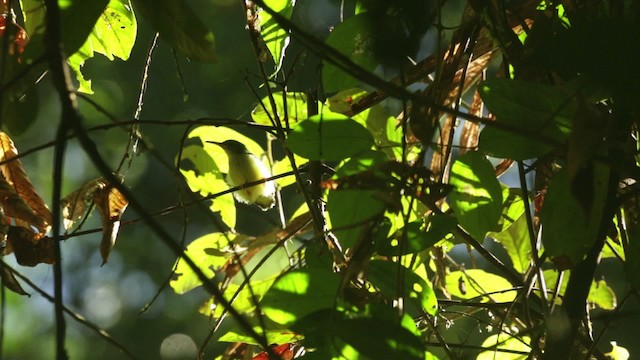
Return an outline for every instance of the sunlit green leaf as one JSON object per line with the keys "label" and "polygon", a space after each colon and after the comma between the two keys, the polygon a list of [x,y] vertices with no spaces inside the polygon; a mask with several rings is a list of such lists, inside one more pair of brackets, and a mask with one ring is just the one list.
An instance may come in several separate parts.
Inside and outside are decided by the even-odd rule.
{"label": "sunlit green leaf", "polygon": [[610,352],[603,354],[613,360],[627,360],[631,357],[629,351],[625,348],[617,345],[616,341],[611,341],[610,343],[612,347],[612,348],[611,352]]}
{"label": "sunlit green leaf", "polygon": [[[369,269],[367,273],[368,280],[376,287],[380,289],[384,297],[388,299],[395,299],[400,296],[413,302],[419,309],[423,309],[428,314],[435,315],[438,307],[436,296],[430,284],[412,271],[394,262],[378,260],[372,260],[369,265]],[[398,274],[399,270],[403,272],[404,276],[402,280],[403,293],[399,295]]]}
{"label": "sunlit green leaf", "polygon": [[607,194],[607,189],[609,174],[609,169],[603,165],[595,165],[592,178],[582,180],[591,183],[592,193],[586,195],[591,197],[590,214],[585,214],[586,210],[581,202],[576,199],[567,171],[563,169],[553,177],[549,185],[548,190],[541,213],[541,218],[544,230],[542,235],[542,239],[546,254],[557,259],[555,263],[563,268],[571,267],[579,262],[595,242],[600,228],[602,213]]}
{"label": "sunlit green leaf", "polygon": [[136,19],[131,7],[129,0],[111,0],[99,18],[90,34],[84,43],[78,50],[69,57],[68,61],[71,68],[75,73],[80,85],[79,91],[87,93],[93,93],[91,89],[91,81],[85,79],[80,69],[84,64],[86,60],[93,57],[95,52],[99,53],[111,60],[117,57],[123,60],[127,60],[135,43],[137,31],[137,24]]}
{"label": "sunlit green leaf", "polygon": [[67,53],[72,54],[76,52],[86,41],[95,25],[97,21],[102,15],[110,0],[81,1],[77,0],[59,0],[58,2],[60,7],[62,39],[64,44],[64,48]]}
{"label": "sunlit green leaf", "polygon": [[486,236],[493,238],[503,246],[507,252],[512,262],[514,269],[521,273],[525,273],[531,264],[531,242],[529,236],[529,231],[525,213],[520,215],[507,229],[500,232],[491,232]]}
{"label": "sunlit green leaf", "polygon": [[333,231],[340,241],[344,248],[348,248],[354,246],[357,242],[365,228],[366,222],[372,220],[383,213],[386,207],[383,201],[376,198],[376,192],[372,190],[341,190],[329,192],[327,203],[327,210]]}
{"label": "sunlit green leaf", "polygon": [[[191,191],[199,193],[203,196],[207,196],[215,194],[228,189],[228,186],[221,171],[209,152],[199,145],[190,145],[182,149],[182,160],[180,164],[180,171],[189,187]],[[226,194],[213,199],[210,207],[213,212],[218,212],[225,224],[231,228],[234,228],[236,223],[236,213],[235,202],[232,194]]]}
{"label": "sunlit green leaf", "polygon": [[479,145],[480,149],[496,157],[523,160],[540,156],[552,150],[555,146],[537,138],[544,137],[556,143],[560,144],[568,138],[572,116],[575,106],[570,98],[571,94],[566,94],[558,87],[509,79],[494,79],[483,82],[478,88],[484,102],[496,118],[496,123],[512,128],[517,131],[508,131],[495,126],[486,126],[480,134]]}
{"label": "sunlit green leaf", "polygon": [[329,269],[307,268],[290,272],[279,278],[262,300],[261,307],[265,314],[274,321],[285,326],[292,324],[302,317],[322,309],[332,309],[339,289],[340,278]]}
{"label": "sunlit green leaf", "polygon": [[495,228],[500,218],[502,211],[502,189],[496,177],[492,165],[481,152],[466,152],[452,166],[450,183],[455,189],[448,195],[449,202],[457,217],[460,225],[474,237],[480,241],[484,240],[485,234]]}
{"label": "sunlit green leaf", "polygon": [[[370,27],[371,21],[367,13],[363,13],[349,18],[335,27],[326,41],[328,45],[333,47],[346,56],[354,63],[369,71],[373,71],[377,65],[373,52],[373,41]],[[329,92],[337,91],[353,87],[359,84],[359,81],[329,62],[325,62],[323,69],[322,76],[324,91]]]}
{"label": "sunlit green leaf", "polygon": [[[220,233],[211,233],[196,239],[187,246],[186,253],[195,263],[198,267],[208,278],[212,278],[215,274],[215,270],[223,266],[229,259],[233,253],[220,252],[219,249],[224,248],[228,243],[228,234]],[[183,294],[201,285],[202,282],[188,265],[182,259],[178,259],[175,269],[176,278],[170,280],[170,285],[176,293]]]}
{"label": "sunlit green leaf", "polygon": [[[281,344],[293,342],[301,340],[302,336],[272,322],[270,322],[268,318],[263,319],[266,323],[267,328],[265,332],[261,323],[256,318],[250,318],[248,319],[253,325],[254,323],[253,329],[256,333],[260,334],[264,333],[269,344]],[[248,335],[238,327],[233,327],[235,328],[225,333],[218,338],[218,341],[223,342],[228,342],[232,343],[236,342],[240,342],[248,344],[259,345],[259,342],[254,338]]]}
{"label": "sunlit green leaf", "polygon": [[[613,310],[617,304],[617,299],[615,293],[607,284],[604,280],[595,281],[592,281],[587,299],[588,302],[606,310]],[[554,288],[557,286],[558,272],[554,270],[545,270],[543,273],[544,278],[548,288]],[[571,272],[566,270],[561,283],[559,287],[559,295],[563,296],[565,292]]]}
{"label": "sunlit green leaf", "polygon": [[503,277],[477,269],[470,269],[463,271],[454,271],[446,276],[447,291],[452,295],[462,299],[473,299],[476,301],[486,302],[490,300],[497,302],[511,302],[516,298],[518,290]]}
{"label": "sunlit green leaf", "polygon": [[[490,336],[484,340],[481,346],[485,348],[495,347],[497,344],[497,350],[484,351],[479,354],[476,360],[524,360],[529,358],[529,354],[532,350],[530,344],[531,340],[530,337],[526,336],[513,337],[504,333]],[[522,354],[514,353],[513,352],[523,352]],[[502,350],[514,351],[510,352],[501,351]]]}
{"label": "sunlit green leaf", "polygon": [[[278,118],[282,121],[282,125],[286,126],[287,122],[291,126],[299,122],[308,118],[308,107],[306,94],[299,92],[286,92],[286,96],[281,92],[274,92],[273,97],[276,107]],[[265,96],[261,101],[252,111],[251,116],[254,122],[265,125],[271,126],[275,120],[273,113],[273,108],[269,97]]]}
{"label": "sunlit green leaf", "polygon": [[[441,240],[454,229],[457,223],[456,218],[444,215],[431,215],[428,229],[423,229],[423,221],[417,221],[410,223],[403,229],[397,230],[395,236],[388,239],[385,243],[376,244],[376,250],[380,255],[387,256],[395,256],[416,253],[431,247]],[[406,244],[401,249],[400,242],[403,231],[406,231]]]}
{"label": "sunlit green leaf", "polygon": [[340,321],[338,326],[333,329],[335,336],[351,346],[364,356],[374,359],[390,359],[423,360],[425,350],[421,338],[417,336],[397,323],[399,322],[380,318],[357,318],[355,319],[347,319]]}
{"label": "sunlit green leaf", "polygon": [[370,149],[373,144],[373,139],[370,133],[361,125],[349,118],[340,114],[326,112],[319,115],[315,115],[297,124],[293,129],[286,142],[287,146],[295,153],[305,158],[312,160],[338,161],[358,154],[366,150]]}
{"label": "sunlit green leaf", "polygon": [[[377,104],[353,116],[353,119],[367,128],[371,133],[377,146],[392,159],[400,159],[402,155],[402,149],[401,145],[402,139],[402,129],[398,126],[398,122],[395,117],[389,115],[381,104]],[[333,112],[347,114],[351,112],[350,106],[368,93],[366,91],[356,88],[341,91],[328,99],[329,109]]]}
{"label": "sunlit green leaf", "polygon": [[185,0],[133,0],[136,7],[145,19],[150,22],[154,29],[159,32],[161,37],[175,48],[178,52],[192,60],[207,63],[212,63],[216,61],[216,56],[214,46],[214,35],[201,21]]}
{"label": "sunlit green leaf", "polygon": [[20,8],[21,8],[26,30],[28,35],[32,38],[38,33],[43,33],[45,29],[45,19],[46,9],[42,0],[20,0]]}
{"label": "sunlit green leaf", "polygon": [[[270,14],[263,10],[258,13],[260,24],[260,33],[276,65],[276,72],[281,68],[284,57],[285,51],[289,43],[289,36],[288,32],[280,27]],[[280,15],[287,19],[291,17],[295,3],[295,0],[264,0],[265,5],[275,11]]]}

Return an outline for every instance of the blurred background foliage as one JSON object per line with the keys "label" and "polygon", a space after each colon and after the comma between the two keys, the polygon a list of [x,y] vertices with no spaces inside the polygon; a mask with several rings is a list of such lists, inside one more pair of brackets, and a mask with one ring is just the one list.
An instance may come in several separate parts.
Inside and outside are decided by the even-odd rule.
{"label": "blurred background foliage", "polygon": [[[139,216],[130,209],[124,216],[118,243],[104,267],[97,249],[101,236],[99,232],[69,239],[62,244],[64,271],[65,304],[107,331],[140,359],[172,359],[193,358],[196,349],[209,332],[209,320],[195,311],[208,297],[201,288],[186,296],[179,296],[166,287],[149,308],[145,308],[169,276],[176,257],[140,222],[126,223]],[[248,120],[258,100],[250,88],[256,89],[261,98],[265,93],[256,69],[256,61],[245,25],[243,3],[233,0],[193,0],[188,3],[216,37],[217,64],[194,63],[175,53],[167,43],[160,40],[149,70],[149,81],[141,119],[165,121],[221,117]],[[144,64],[155,32],[138,16],[138,37],[130,59],[126,62],[98,57],[88,60],[83,69],[85,77],[91,79],[94,93],[90,98],[120,121],[132,119],[137,103]],[[6,291],[7,302],[3,349],[3,358],[14,360],[52,358],[54,346],[53,305],[35,293],[28,298]],[[176,174],[159,162],[146,148],[133,161],[126,183],[152,212],[172,206],[185,197],[186,188]],[[46,75],[37,89],[37,114],[32,107],[19,116],[36,116],[35,124],[13,139],[20,153],[54,140],[59,110],[58,97],[50,83],[50,77]],[[341,2],[336,0],[299,1],[292,19],[311,33],[323,38],[339,23]],[[68,345],[69,356],[74,359],[122,359],[119,350],[74,321],[68,320]],[[315,87],[321,80],[319,60],[295,41],[290,45],[283,69],[294,69],[288,85],[290,91],[303,91]],[[172,164],[179,150],[186,125],[145,124],[140,127],[143,138],[165,162]],[[188,242],[216,230],[202,210],[187,209],[189,226],[183,230],[185,212],[175,211],[157,218],[171,234]],[[68,194],[99,174],[76,142],[71,139],[66,154],[63,195]],[[29,176],[45,201],[51,200],[52,147],[47,147],[22,159]],[[91,132],[102,155],[116,167],[126,149],[129,134],[121,128]],[[249,206],[239,206],[238,231],[252,235],[263,233],[279,222],[274,211],[267,215]],[[11,256],[4,259],[38,286],[52,294],[53,276],[50,266],[19,267]],[[420,38],[405,39],[419,60],[434,52],[436,38],[434,27],[419,29]],[[634,341],[636,336],[631,330],[637,322],[637,315],[610,329],[606,336],[617,340],[633,353],[640,351]],[[464,1],[447,1],[440,22],[447,27],[458,24]],[[88,127],[104,124],[110,120],[81,98],[80,107]],[[457,321],[452,338],[465,338],[483,331],[472,318]],[[609,280],[623,277],[620,268],[604,263]],[[101,228],[99,216],[93,215],[83,226],[84,230]],[[242,132],[264,144],[264,138],[260,132],[241,128]],[[393,39],[382,38],[381,49],[394,46]],[[377,69],[383,77],[392,78],[394,71]],[[364,5],[376,11],[376,1],[364,1]],[[618,291],[625,287],[610,280],[609,285]],[[300,204],[298,199],[289,204],[290,213]],[[453,253],[454,258],[465,259],[467,253]],[[490,249],[500,255],[501,248],[496,246]],[[392,108],[399,105],[388,101],[385,106]],[[398,59],[385,59],[391,65]]]}

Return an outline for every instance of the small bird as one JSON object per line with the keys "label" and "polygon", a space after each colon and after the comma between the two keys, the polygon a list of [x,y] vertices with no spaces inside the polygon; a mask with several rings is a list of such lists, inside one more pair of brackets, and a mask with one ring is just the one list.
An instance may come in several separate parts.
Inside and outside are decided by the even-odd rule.
{"label": "small bird", "polygon": [[[272,176],[270,171],[259,158],[248,150],[244,144],[234,140],[227,140],[223,142],[206,141],[221,147],[225,152],[228,158],[229,164],[229,168],[226,181],[231,187],[239,187],[246,184],[270,178]],[[273,207],[275,203],[275,185],[273,181],[266,181],[266,182],[241,188],[233,193],[236,200],[242,203],[258,205],[264,212]]]}

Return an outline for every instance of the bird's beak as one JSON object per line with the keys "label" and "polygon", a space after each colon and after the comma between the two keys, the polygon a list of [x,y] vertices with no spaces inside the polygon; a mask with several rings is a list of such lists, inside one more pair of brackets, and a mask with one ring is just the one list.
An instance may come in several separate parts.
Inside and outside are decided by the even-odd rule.
{"label": "bird's beak", "polygon": [[206,141],[207,143],[211,143],[216,145],[219,146],[224,149],[224,147],[223,143],[212,141]]}

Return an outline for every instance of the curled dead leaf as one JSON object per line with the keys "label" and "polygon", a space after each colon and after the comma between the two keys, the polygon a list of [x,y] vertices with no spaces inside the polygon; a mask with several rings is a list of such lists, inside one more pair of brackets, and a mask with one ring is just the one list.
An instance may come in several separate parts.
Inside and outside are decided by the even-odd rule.
{"label": "curled dead leaf", "polygon": [[20,216],[24,214],[21,209],[18,215],[15,213],[17,209],[12,206],[8,206],[3,203],[6,216],[15,218],[18,225],[23,226],[31,225],[36,227],[43,234],[48,231],[51,220],[51,213],[49,209],[35,189],[26,173],[20,160],[15,157],[19,154],[11,138],[5,133],[0,130],[0,171],[4,177],[5,181],[14,189],[19,198],[31,208],[36,217],[29,220],[22,219]]}
{"label": "curled dead leaf", "polygon": [[34,226],[43,234],[48,225],[48,220],[37,214],[23,199],[15,190],[2,174],[0,174],[0,203],[3,210],[4,216],[14,219],[17,225],[25,227]]}
{"label": "curled dead leaf", "polygon": [[32,267],[41,263],[53,264],[55,261],[53,246],[53,239],[47,237],[40,233],[35,232],[23,227],[14,226],[10,226],[7,236],[7,242],[15,254],[16,260],[20,265]]}
{"label": "curled dead leaf", "polygon": [[98,178],[86,182],[78,189],[61,200],[61,208],[63,219],[64,228],[67,230],[73,227],[74,223],[83,217],[88,207],[88,204],[93,201],[94,193],[101,187],[105,187],[106,183],[103,178]]}
{"label": "curled dead leaf", "polygon": [[117,188],[103,180],[93,194],[93,199],[97,208],[101,215],[103,230],[103,235],[100,247],[100,251],[103,261],[103,265],[107,262],[111,251],[115,244],[120,224],[120,219],[128,204],[128,201],[122,193]]}
{"label": "curled dead leaf", "polygon": [[0,277],[3,286],[16,293],[20,295],[25,295],[29,296],[29,294],[23,289],[21,285],[16,278],[7,265],[3,263],[0,263]]}

